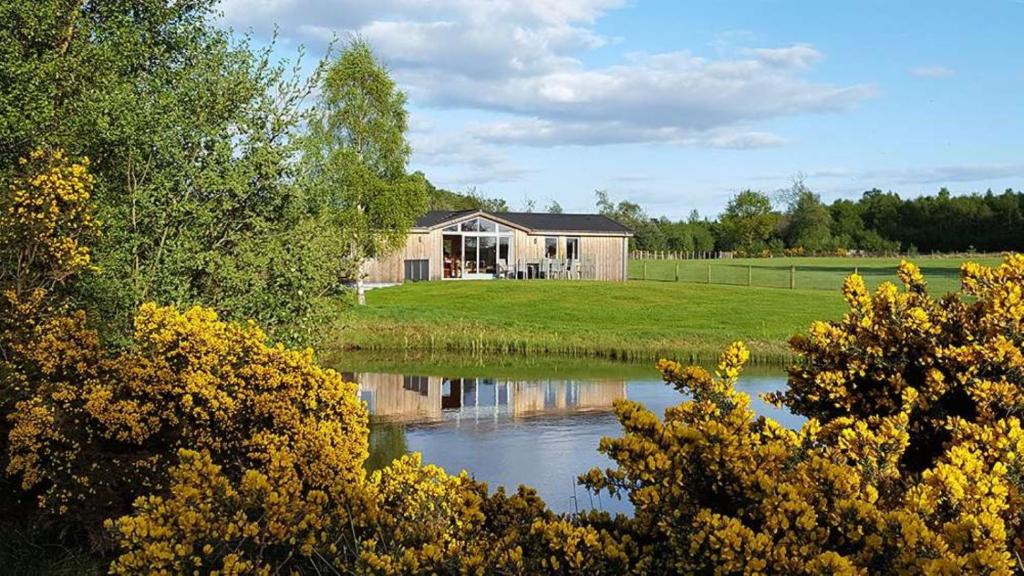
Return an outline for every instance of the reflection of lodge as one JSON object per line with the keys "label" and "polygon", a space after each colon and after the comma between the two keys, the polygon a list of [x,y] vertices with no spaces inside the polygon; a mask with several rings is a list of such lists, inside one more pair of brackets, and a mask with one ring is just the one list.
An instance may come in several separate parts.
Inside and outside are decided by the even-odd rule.
{"label": "reflection of lodge", "polygon": [[361,398],[366,402],[372,416],[387,420],[412,421],[438,421],[448,418],[453,419],[507,416],[514,417],[580,411],[606,411],[611,409],[615,400],[626,398],[626,381],[499,381],[494,379],[460,378],[445,378],[434,376],[407,376],[391,374],[357,374]]}

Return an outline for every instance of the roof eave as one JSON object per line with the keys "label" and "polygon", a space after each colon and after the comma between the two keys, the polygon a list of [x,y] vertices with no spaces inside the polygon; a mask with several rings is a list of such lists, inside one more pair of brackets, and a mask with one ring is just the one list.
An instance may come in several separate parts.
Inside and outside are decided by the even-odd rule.
{"label": "roof eave", "polygon": [[516,223],[509,221],[494,214],[481,209],[478,209],[440,222],[429,227],[424,227],[414,228],[425,232],[429,232],[456,224],[481,216],[483,216],[500,224],[532,234],[533,230]]}

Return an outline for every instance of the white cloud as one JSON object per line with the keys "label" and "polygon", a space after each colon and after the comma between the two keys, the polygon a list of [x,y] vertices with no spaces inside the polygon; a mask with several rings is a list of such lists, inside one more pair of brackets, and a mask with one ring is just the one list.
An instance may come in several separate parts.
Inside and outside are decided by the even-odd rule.
{"label": "white cloud", "polygon": [[491,79],[469,75],[440,75],[431,70],[403,74],[429,102],[438,106],[471,107],[551,118],[627,122],[639,125],[691,129],[704,129],[747,120],[755,120],[801,113],[831,111],[846,109],[874,93],[874,88],[866,85],[837,86],[808,82],[790,69],[780,68],[761,59],[711,60],[682,52],[656,54],[634,54],[624,63],[606,67],[589,69],[574,65],[548,72]]}
{"label": "white cloud", "polygon": [[914,77],[926,79],[939,79],[953,77],[956,73],[954,69],[942,66],[932,65],[934,66],[922,66],[912,69],[911,73]]}
{"label": "white cloud", "polygon": [[823,59],[823,55],[811,46],[804,44],[796,44],[790,47],[780,48],[763,48],[751,50],[753,53],[766,63],[785,68],[808,69],[818,62]]}
{"label": "white cloud", "polygon": [[978,182],[1017,177],[1024,177],[1024,164],[971,164],[945,165],[930,167],[888,171],[880,171],[873,173],[883,176],[887,176],[898,183],[940,184],[955,182]]}
{"label": "white cloud", "polygon": [[[884,188],[904,186],[942,185],[958,183],[984,183],[1013,178],[1024,178],[1024,163],[1004,163],[1002,164],[956,164],[883,169],[866,169],[862,170],[840,167],[811,169],[800,174],[808,180],[820,180],[848,182],[857,189],[870,186]],[[792,174],[777,173],[756,175],[754,179],[767,181],[780,180],[791,180]]]}
{"label": "white cloud", "polygon": [[413,150],[412,164],[414,169],[422,169],[429,174],[446,172],[445,168],[454,168],[459,172],[459,176],[434,183],[439,185],[456,186],[479,186],[493,183],[518,181],[534,171],[512,163],[504,153],[494,146],[487,145],[468,132],[464,131],[445,131],[437,128],[432,122],[415,113],[411,118],[409,139]]}
{"label": "white cloud", "polygon": [[737,149],[744,149],[779,146],[788,142],[785,138],[771,133],[731,126],[700,130],[670,126],[645,126],[634,123],[614,121],[584,121],[566,122],[534,118],[474,125],[468,128],[468,132],[474,135],[480,142],[501,145],[549,146],[570,145],[595,145],[633,143],[666,143],[684,146]]}
{"label": "white cloud", "polygon": [[284,37],[318,44],[334,35],[359,34],[373,45],[417,106],[491,111],[512,115],[512,119],[471,128],[482,142],[539,146],[656,142],[724,148],[748,148],[783,145],[786,138],[750,127],[753,122],[779,117],[846,110],[875,93],[873,85],[833,85],[810,80],[808,74],[824,55],[808,44],[743,49],[709,59],[685,51],[629,54],[612,65],[588,66],[580,59],[585,53],[613,41],[597,32],[593,24],[610,10],[623,8],[624,0],[229,0],[224,5],[225,21],[232,26],[266,32],[277,22]]}

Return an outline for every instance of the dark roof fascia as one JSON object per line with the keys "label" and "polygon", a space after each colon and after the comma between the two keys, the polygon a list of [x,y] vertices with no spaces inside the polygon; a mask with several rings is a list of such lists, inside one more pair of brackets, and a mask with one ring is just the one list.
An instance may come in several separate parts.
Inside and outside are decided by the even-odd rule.
{"label": "dark roof fascia", "polygon": [[609,237],[634,237],[633,231],[601,231],[579,230],[535,229],[537,230],[528,230],[529,234],[533,235],[568,236],[586,236]]}

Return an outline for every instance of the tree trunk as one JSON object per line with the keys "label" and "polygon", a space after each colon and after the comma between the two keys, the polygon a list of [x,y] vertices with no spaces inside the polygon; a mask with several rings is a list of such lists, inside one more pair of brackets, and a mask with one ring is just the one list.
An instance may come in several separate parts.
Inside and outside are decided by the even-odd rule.
{"label": "tree trunk", "polygon": [[352,242],[351,247],[355,269],[357,305],[362,306],[366,304],[364,280],[365,275],[363,271],[364,269],[364,258],[357,256],[358,251],[356,242]]}

